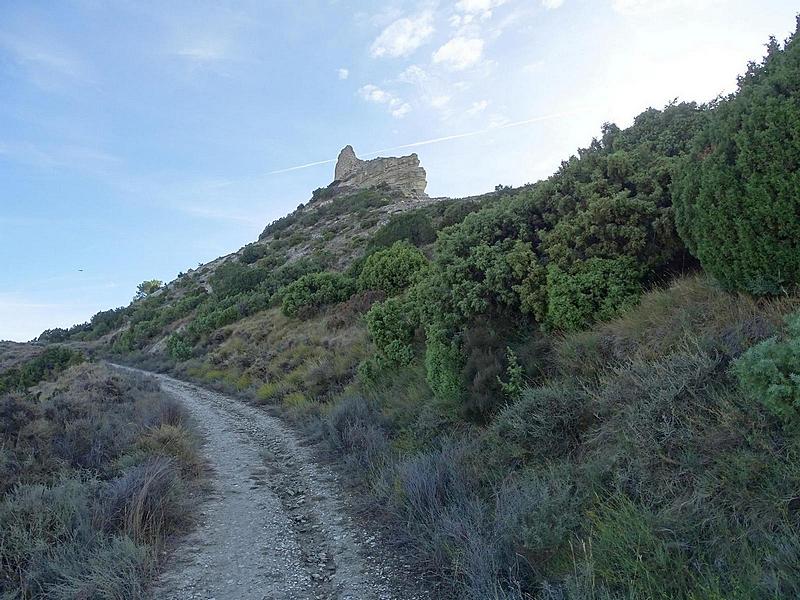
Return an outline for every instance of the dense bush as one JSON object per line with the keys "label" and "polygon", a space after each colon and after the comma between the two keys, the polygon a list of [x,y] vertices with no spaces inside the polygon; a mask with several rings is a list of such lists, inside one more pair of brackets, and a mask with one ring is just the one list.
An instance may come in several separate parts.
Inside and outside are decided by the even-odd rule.
{"label": "dense bush", "polygon": [[782,49],[774,39],[769,43],[767,55],[761,63],[751,63],[746,74],[740,77],[737,92],[717,102],[709,122],[695,140],[693,153],[683,163],[684,176],[675,196],[678,227],[689,248],[700,260],[704,268],[728,288],[745,290],[757,294],[776,294],[800,284],[800,143],[797,134],[800,124],[800,21],[797,30]]}
{"label": "dense bush", "polygon": [[735,364],[735,371],[743,388],[756,400],[763,402],[774,414],[793,427],[800,426],[800,312],[787,320],[788,328],[787,339],[780,341],[775,337],[761,343],[748,350]]}
{"label": "dense bush", "polygon": [[420,251],[407,242],[400,241],[385,249],[374,253],[366,259],[358,279],[359,287],[363,290],[380,290],[391,296],[398,294],[423,275],[428,265],[428,261]]}
{"label": "dense bush", "polygon": [[254,290],[258,285],[268,277],[269,272],[255,267],[251,267],[238,262],[228,261],[218,267],[211,278],[210,281],[215,294],[220,297],[231,296]]}
{"label": "dense bush", "polygon": [[269,255],[271,251],[269,246],[265,244],[258,244],[255,243],[246,245],[241,253],[241,261],[245,264],[250,265]]}
{"label": "dense bush", "polygon": [[324,433],[326,439],[334,451],[344,454],[350,467],[362,473],[380,468],[390,456],[389,441],[385,431],[385,420],[376,407],[360,397],[347,397],[338,401],[327,415]]}
{"label": "dense bush", "polygon": [[366,315],[366,320],[369,331],[374,343],[387,366],[394,365],[402,365],[410,363],[414,356],[413,343],[417,323],[406,300],[395,297],[376,304],[369,311]]}
{"label": "dense bush", "polygon": [[554,264],[549,265],[547,271],[548,310],[547,315],[547,323],[553,328],[571,331],[583,329],[595,321],[608,320],[635,306],[641,294],[640,277],[641,272],[633,260],[624,258],[612,259],[592,258],[583,262],[575,264],[569,272],[564,271]]}
{"label": "dense bush", "polygon": [[63,346],[50,346],[37,356],[0,374],[0,394],[13,390],[22,391],[46,379],[53,379],[66,369],[85,361],[82,353]]}
{"label": "dense bush", "polygon": [[364,315],[376,304],[386,299],[386,294],[379,290],[367,290],[355,294],[336,308],[329,317],[327,323],[328,327],[335,329],[339,329],[352,325]]}
{"label": "dense bush", "polygon": [[348,277],[338,273],[329,272],[305,275],[287,286],[282,293],[282,311],[285,316],[295,317],[313,312],[323,306],[340,302],[348,299],[356,291],[356,283]]}
{"label": "dense bush", "polygon": [[516,399],[522,391],[526,378],[524,370],[519,364],[516,355],[507,344],[512,335],[508,330],[497,330],[489,324],[477,323],[469,326],[464,332],[461,351],[464,361],[460,374],[463,393],[463,413],[473,419],[483,420],[501,403],[511,399]]}
{"label": "dense bush", "polygon": [[444,403],[456,403],[462,399],[464,390],[461,374],[463,367],[463,357],[459,351],[458,342],[450,337],[446,329],[436,325],[431,325],[426,332],[426,341],[425,362],[427,382],[436,398]]}
{"label": "dense bush", "polygon": [[420,247],[432,243],[436,238],[436,232],[432,224],[430,216],[422,209],[402,213],[394,216],[372,236],[367,248],[367,254],[388,247],[399,241],[405,241],[414,246]]}
{"label": "dense bush", "polygon": [[[616,314],[616,308],[625,308],[641,290],[638,283],[650,281],[682,261],[685,252],[672,221],[671,188],[681,157],[689,151],[691,139],[703,124],[707,113],[692,104],[673,104],[660,111],[649,109],[636,118],[633,126],[623,131],[613,125],[604,125],[602,138],[570,159],[550,179],[506,195],[439,233],[432,276],[442,285],[434,300],[437,318],[459,328],[480,314],[501,322],[542,323],[548,320],[552,326],[584,327],[593,319],[606,319]],[[566,289],[585,288],[594,273],[595,279],[611,273],[615,280],[593,291],[591,300],[581,299],[575,315],[551,314],[548,319],[548,297],[562,298]]]}
{"label": "dense bush", "polygon": [[192,356],[192,345],[185,337],[177,333],[174,333],[168,338],[166,345],[168,354],[174,359],[180,361],[186,360]]}
{"label": "dense bush", "polygon": [[440,222],[440,227],[448,227],[462,222],[467,215],[480,209],[480,205],[476,202],[470,201],[458,201],[447,206],[443,212]]}
{"label": "dense bush", "polygon": [[103,598],[131,598],[145,594],[143,581],[152,569],[152,550],[128,537],[97,529],[98,516],[94,508],[94,494],[99,492],[100,484],[97,480],[73,478],[47,485],[21,485],[0,501],[0,593],[9,598],[48,598],[63,599],[88,597]]}

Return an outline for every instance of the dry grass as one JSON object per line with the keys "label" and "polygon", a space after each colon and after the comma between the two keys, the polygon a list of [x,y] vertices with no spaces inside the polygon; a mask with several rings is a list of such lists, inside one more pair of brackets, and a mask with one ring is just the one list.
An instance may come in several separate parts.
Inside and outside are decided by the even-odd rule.
{"label": "dry grass", "polygon": [[59,379],[27,394],[10,394],[0,398],[0,566],[0,597],[26,600],[30,598],[143,598],[146,584],[165,539],[191,522],[193,510],[190,489],[196,486],[202,468],[196,440],[182,407],[161,393],[154,380],[112,370],[102,365],[83,364],[65,371]]}
{"label": "dry grass", "polygon": [[592,377],[620,362],[628,360],[654,360],[690,345],[698,345],[708,351],[720,352],[728,360],[741,355],[746,348],[775,334],[783,328],[783,318],[800,307],[800,297],[763,298],[759,299],[743,294],[724,292],[702,275],[676,279],[668,286],[646,294],[638,307],[619,318],[588,331],[558,336],[555,341],[556,369],[564,376],[573,375]]}
{"label": "dry grass", "polygon": [[228,328],[229,332],[216,348],[210,350],[204,363],[186,370],[190,376],[209,382],[221,383],[232,391],[245,392],[261,403],[284,404],[297,414],[308,412],[309,406],[335,397],[354,381],[357,366],[370,350],[366,329],[360,319],[332,330],[326,325],[334,311],[335,307],[310,319],[300,320],[286,318],[276,308],[243,320]]}

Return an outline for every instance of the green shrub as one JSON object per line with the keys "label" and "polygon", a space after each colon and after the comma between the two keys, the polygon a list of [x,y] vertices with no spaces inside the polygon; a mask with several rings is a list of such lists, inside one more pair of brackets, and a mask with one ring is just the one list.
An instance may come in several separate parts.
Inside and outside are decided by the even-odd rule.
{"label": "green shrub", "polygon": [[506,356],[505,381],[500,379],[500,384],[503,392],[507,399],[514,401],[519,400],[524,390],[525,384],[525,375],[523,367],[520,365],[519,360],[515,352],[510,347],[506,347]]}
{"label": "green shrub", "polygon": [[505,204],[490,207],[467,216],[460,225],[443,230],[437,239],[435,269],[432,275],[442,290],[434,296],[437,318],[446,320],[452,318],[462,325],[475,316],[495,313],[530,314],[537,316],[542,313],[540,292],[544,287],[544,272],[534,245],[527,241],[530,237],[523,216]]}
{"label": "green shrub", "polygon": [[339,273],[329,272],[305,275],[287,286],[282,293],[282,311],[285,316],[296,317],[316,310],[323,306],[340,302],[347,300],[356,290],[356,284],[352,279]]}
{"label": "green shrub", "polygon": [[185,361],[192,357],[192,346],[190,342],[180,334],[174,332],[167,340],[166,346],[169,356],[178,361]]}
{"label": "green shrub", "polygon": [[406,288],[425,272],[428,266],[428,261],[422,253],[407,242],[401,241],[395,243],[390,247],[370,255],[365,262],[358,279],[359,287],[363,290],[380,290],[389,295],[396,295]]}
{"label": "green shrub", "polygon": [[414,357],[413,344],[417,321],[409,304],[404,298],[393,297],[378,303],[374,304],[366,315],[366,323],[373,341],[383,359],[390,365],[405,365],[410,363]]}
{"label": "green shrub", "polygon": [[242,251],[241,256],[241,261],[245,264],[249,265],[256,262],[270,254],[271,251],[268,245],[264,244],[254,244],[256,243],[247,245]]}
{"label": "green shrub", "polygon": [[138,284],[136,293],[134,299],[135,301],[142,300],[147,298],[162,288],[164,284],[161,280],[154,279],[152,280],[148,280]]}
{"label": "green shrub", "polygon": [[[648,199],[631,198],[627,189],[612,196],[593,198],[586,208],[558,222],[551,232],[546,236],[545,249],[550,261],[565,270],[569,270],[575,263],[593,258],[614,259],[624,257],[639,261],[644,268],[655,270],[663,266],[681,251],[682,244],[670,222],[662,217],[655,203]],[[616,155],[611,154],[609,161]]]}
{"label": "green shrub", "polygon": [[554,265],[549,265],[547,271],[548,308],[547,321],[552,328],[570,331],[584,329],[593,322],[607,320],[636,305],[641,295],[640,279],[641,273],[634,261],[628,258],[610,259],[593,258],[586,261],[577,263],[569,273]]}
{"label": "green shrub", "polygon": [[455,403],[460,401],[464,392],[462,383],[461,374],[463,366],[463,359],[457,344],[441,326],[431,325],[426,332],[426,350],[425,355],[426,377],[428,383],[436,398],[445,403]]}
{"label": "green shrub", "polygon": [[479,210],[481,206],[477,203],[472,201],[455,201],[455,202],[446,207],[442,215],[440,223],[440,227],[448,227],[462,222],[466,216]]}
{"label": "green shrub", "polygon": [[232,296],[255,289],[258,285],[268,277],[269,272],[260,268],[248,266],[239,262],[228,261],[217,267],[210,280],[214,293],[219,297]]}
{"label": "green shrub", "polygon": [[427,213],[422,210],[413,210],[394,216],[373,235],[367,247],[367,254],[391,246],[399,241],[405,241],[417,247],[432,243],[436,238],[436,232]]}
{"label": "green shrub", "polygon": [[751,63],[746,74],[739,78],[738,91],[715,105],[710,121],[695,141],[693,154],[685,160],[683,178],[675,193],[676,220],[679,230],[690,249],[708,272],[727,288],[744,290],[756,294],[776,294],[800,284],[800,142],[797,135],[800,125],[800,26],[782,49],[773,37],[770,42],[767,55],[761,63]]}
{"label": "green shrub", "polygon": [[788,424],[800,427],[800,312],[787,319],[788,335],[786,339],[771,338],[751,348],[735,362],[734,370],[742,387],[751,397],[764,403],[771,412]]}
{"label": "green shrub", "polygon": [[82,353],[63,346],[50,346],[39,355],[19,365],[0,374],[0,394],[8,391],[17,390],[22,391],[46,379],[53,379],[69,367],[82,363],[85,359]]}

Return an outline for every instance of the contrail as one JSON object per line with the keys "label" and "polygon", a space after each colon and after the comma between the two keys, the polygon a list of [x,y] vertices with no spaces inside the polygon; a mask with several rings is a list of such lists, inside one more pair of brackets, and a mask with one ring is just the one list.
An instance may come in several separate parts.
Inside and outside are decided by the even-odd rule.
{"label": "contrail", "polygon": [[[500,130],[518,127],[549,120],[570,116],[584,112],[589,109],[584,107],[572,110],[560,112],[485,128],[468,132],[424,140],[392,147],[369,152],[362,154],[362,156],[371,156],[387,152],[429,145],[453,140],[482,135]],[[334,163],[337,159],[331,159],[323,160],[269,172],[270,175],[284,173],[320,165]]]}
{"label": "contrail", "polygon": [[271,171],[267,174],[271,174],[269,175],[284,173],[292,171],[299,170],[319,165],[331,163],[335,162],[338,159],[328,159],[309,163],[292,167]]}

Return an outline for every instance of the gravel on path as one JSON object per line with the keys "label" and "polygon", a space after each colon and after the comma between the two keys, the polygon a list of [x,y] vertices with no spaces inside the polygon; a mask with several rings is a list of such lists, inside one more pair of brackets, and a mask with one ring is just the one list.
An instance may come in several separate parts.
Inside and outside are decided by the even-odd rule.
{"label": "gravel on path", "polygon": [[204,439],[202,451],[211,468],[211,494],[201,506],[197,527],[177,545],[153,591],[153,597],[162,600],[301,600],[320,599],[353,600],[421,600],[430,598],[408,566],[382,550],[377,539],[349,516],[341,486],[331,470],[314,462],[308,449],[300,444],[295,435],[278,419],[238,399],[163,375],[142,372],[155,377],[165,392],[181,401],[195,420]]}

